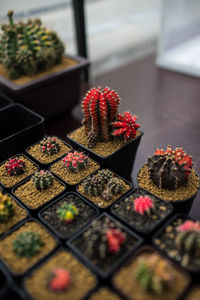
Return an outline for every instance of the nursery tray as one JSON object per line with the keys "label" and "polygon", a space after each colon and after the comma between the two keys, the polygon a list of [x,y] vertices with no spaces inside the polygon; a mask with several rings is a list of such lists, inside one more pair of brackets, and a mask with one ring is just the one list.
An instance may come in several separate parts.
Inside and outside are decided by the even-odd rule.
{"label": "nursery tray", "polygon": [[9,96],[3,95],[1,92],[0,94],[0,110],[9,106],[14,102],[8,97]]}

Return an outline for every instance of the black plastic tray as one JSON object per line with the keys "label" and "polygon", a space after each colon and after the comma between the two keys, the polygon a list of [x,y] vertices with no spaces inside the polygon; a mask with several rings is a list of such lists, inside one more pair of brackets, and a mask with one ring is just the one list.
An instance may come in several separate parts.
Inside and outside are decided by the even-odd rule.
{"label": "black plastic tray", "polygon": [[0,110],[11,105],[13,102],[9,97],[1,93],[0,94]]}

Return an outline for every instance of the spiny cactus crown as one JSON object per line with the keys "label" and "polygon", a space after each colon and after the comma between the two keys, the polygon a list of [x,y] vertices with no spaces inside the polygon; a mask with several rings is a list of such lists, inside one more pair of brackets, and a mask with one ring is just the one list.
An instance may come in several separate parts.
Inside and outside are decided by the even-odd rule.
{"label": "spiny cactus crown", "polygon": [[84,181],[84,191],[87,195],[92,196],[100,196],[102,192],[104,187],[104,183],[101,180],[97,175],[87,177]]}
{"label": "spiny cactus crown", "polygon": [[50,290],[54,292],[61,292],[67,290],[71,282],[71,277],[70,273],[67,269],[61,268],[57,268],[53,270],[52,271],[48,277],[48,285]]}
{"label": "spiny cactus crown", "polygon": [[187,183],[189,175],[192,169],[192,158],[185,153],[182,148],[177,148],[174,150],[172,150],[169,144],[166,151],[162,149],[157,149],[154,154],[154,156],[149,158],[147,164],[149,168],[150,177],[155,184],[159,187],[165,189],[173,190],[180,186],[185,186]]}
{"label": "spiny cactus crown", "polygon": [[52,136],[54,137],[47,137],[43,138],[41,142],[40,143],[40,148],[42,153],[44,153],[48,155],[52,155],[59,152],[60,150],[60,146],[56,137]]}
{"label": "spiny cactus crown", "polygon": [[41,238],[39,233],[30,231],[25,231],[21,233],[17,236],[17,237],[13,242],[13,250],[17,256],[21,258],[22,257],[30,258],[40,251],[41,248],[44,244],[43,240]]}
{"label": "spiny cactus crown", "polygon": [[133,115],[132,115],[128,112],[124,112],[123,114],[119,114],[117,117],[117,121],[113,122],[112,125],[113,128],[118,128],[112,132],[113,136],[119,136],[123,137],[125,141],[133,139],[135,139],[137,133],[137,129],[142,126],[141,125],[136,123],[137,116]]}
{"label": "spiny cactus crown", "polygon": [[89,254],[92,257],[97,255],[98,257],[102,259],[106,258],[107,255],[111,254],[116,254],[120,252],[122,244],[126,241],[126,235],[122,230],[119,224],[117,223],[112,222],[109,218],[105,218],[105,220],[104,221],[100,220],[96,221],[93,221],[90,227],[84,234],[84,238],[87,242]]}
{"label": "spiny cactus crown", "polygon": [[103,170],[99,170],[97,174],[98,178],[99,178],[104,182],[102,183],[107,184],[110,179],[114,177],[114,174],[111,170],[107,169],[101,169]]}
{"label": "spiny cactus crown", "polygon": [[172,281],[174,276],[172,274],[169,269],[168,265],[169,263],[161,258],[157,255],[156,254],[152,254],[146,258],[142,257],[138,257],[138,267],[136,271],[136,277],[141,287],[145,292],[149,292],[158,294],[161,293],[164,289],[168,287]]}
{"label": "spiny cactus crown", "polygon": [[124,187],[120,179],[116,177],[112,178],[111,178],[108,183],[107,186],[108,190],[114,195],[116,195],[122,193]]}
{"label": "spiny cactus crown", "polygon": [[16,157],[12,159],[9,159],[5,165],[6,170],[8,175],[15,176],[19,175],[23,173],[25,169],[25,165],[24,161],[20,159],[17,157]]}
{"label": "spiny cactus crown", "polygon": [[43,191],[44,190],[48,189],[53,183],[53,176],[50,171],[46,170],[41,170],[37,172],[32,176],[32,181],[36,189]]}
{"label": "spiny cactus crown", "polygon": [[154,204],[152,199],[147,196],[141,196],[137,198],[134,201],[134,210],[138,213],[142,215],[144,215],[144,213],[148,213],[149,214],[151,209],[155,208],[154,207]]}
{"label": "spiny cactus crown", "polygon": [[23,75],[30,75],[38,73],[42,71],[47,70],[52,66],[60,62],[64,51],[64,45],[59,39],[56,33],[52,31],[48,30],[44,27],[39,19],[34,20],[22,21],[14,25],[13,18],[13,12],[9,10],[8,15],[9,24],[4,24],[1,28],[3,32],[1,36],[0,43],[0,61],[7,70],[11,79],[17,78]]}
{"label": "spiny cactus crown", "polygon": [[57,212],[59,219],[65,223],[70,223],[75,219],[78,214],[78,210],[75,205],[74,205],[70,203],[63,203],[61,207],[57,210]]}
{"label": "spiny cactus crown", "polygon": [[112,138],[111,131],[112,131],[110,123],[114,121],[116,117],[118,112],[118,108],[120,100],[118,94],[113,90],[107,87],[103,88],[99,87],[97,88],[93,88],[87,92],[86,96],[83,100],[82,104],[83,116],[84,114],[83,124],[85,128],[85,132],[87,136],[89,135],[91,140],[91,132],[93,137],[92,139],[93,143],[92,144],[90,140],[90,148],[95,142],[95,138],[97,142],[98,141],[108,141]]}
{"label": "spiny cactus crown", "polygon": [[63,162],[67,169],[72,172],[78,172],[80,170],[85,169],[88,163],[88,157],[81,152],[75,151],[71,152],[69,152],[66,157],[63,158]]}
{"label": "spiny cactus crown", "polygon": [[5,194],[4,196],[0,191],[0,223],[5,222],[7,222],[14,214],[14,208],[12,202],[12,198]]}

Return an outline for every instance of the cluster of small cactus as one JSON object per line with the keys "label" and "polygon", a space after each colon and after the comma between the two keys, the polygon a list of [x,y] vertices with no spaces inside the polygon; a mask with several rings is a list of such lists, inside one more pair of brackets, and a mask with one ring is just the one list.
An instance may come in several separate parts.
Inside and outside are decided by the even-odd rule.
{"label": "cluster of small cactus", "polygon": [[135,275],[142,289],[146,292],[148,292],[158,294],[162,292],[163,290],[169,286],[173,279],[173,276],[168,267],[169,263],[161,258],[157,255],[156,254],[152,254],[146,258],[142,257],[138,257],[138,267]]}
{"label": "cluster of small cactus", "polygon": [[43,138],[41,142],[40,141],[40,146],[41,152],[46,154],[48,155],[52,155],[59,152],[60,150],[60,146],[56,137],[52,136],[54,137],[49,137]]}
{"label": "cluster of small cactus", "polygon": [[11,79],[15,79],[23,75],[30,75],[38,73],[42,71],[47,70],[52,66],[60,62],[62,58],[64,51],[64,45],[59,39],[56,33],[48,30],[42,25],[41,20],[37,19],[33,20],[29,20],[26,22],[21,21],[14,25],[13,18],[13,11],[8,11],[7,17],[8,15],[9,24],[5,24],[1,25],[2,33],[0,41],[0,61],[7,70]]}
{"label": "cluster of small cactus", "polygon": [[0,191],[0,223],[7,222],[14,214],[14,208],[13,206],[11,197],[5,194],[4,196]]}
{"label": "cluster of small cactus", "polygon": [[112,132],[113,136],[118,136],[122,137],[126,140],[134,139],[136,137],[137,131],[138,128],[142,126],[141,125],[136,123],[137,116],[133,115],[132,116],[129,112],[125,112],[122,114],[118,114],[117,119],[117,121],[113,122],[112,125],[113,128],[118,128]]}
{"label": "cluster of small cactus", "polygon": [[17,176],[23,173],[25,169],[25,164],[23,160],[18,158],[19,157],[14,157],[16,158],[10,159],[9,160],[5,165],[6,170],[8,175],[15,176]]}
{"label": "cluster of small cactus", "polygon": [[116,254],[120,252],[122,244],[126,241],[126,234],[122,231],[120,227],[117,223],[113,223],[110,219],[106,218],[104,222],[100,221],[102,220],[93,221],[90,227],[84,234],[84,238],[87,242],[87,249],[91,258],[93,255],[97,256],[102,259],[106,258],[108,254]]}
{"label": "cluster of small cactus", "polygon": [[151,210],[152,209],[154,208],[154,204],[152,199],[150,197],[146,196],[141,196],[137,198],[134,201],[134,211],[135,211],[141,215],[144,215],[145,213],[149,214]]}
{"label": "cluster of small cactus", "polygon": [[17,237],[13,242],[13,250],[17,256],[21,258],[22,257],[30,258],[40,251],[40,249],[44,244],[43,240],[41,238],[39,233],[30,231],[25,231],[21,233],[17,236]]}
{"label": "cluster of small cactus", "polygon": [[147,164],[149,169],[150,175],[151,180],[160,188],[171,190],[173,190],[181,186],[185,186],[187,184],[189,175],[192,169],[192,158],[185,153],[182,148],[177,148],[173,151],[170,145],[168,145],[167,150],[159,149],[156,150],[153,157],[148,158]]}
{"label": "cluster of small cactus", "polygon": [[62,222],[67,223],[67,224],[72,222],[76,217],[78,214],[78,210],[75,205],[74,205],[70,203],[63,203],[59,209],[57,210],[57,214],[59,218]]}
{"label": "cluster of small cactus", "polygon": [[112,199],[112,196],[115,195],[122,193],[124,187],[122,182],[118,178],[114,176],[114,174],[111,170],[107,169],[103,169],[99,171],[98,170],[97,174],[88,177],[84,182],[84,191],[87,195],[92,196],[101,196],[104,200],[108,201]]}
{"label": "cluster of small cactus", "polygon": [[183,253],[191,257],[191,256],[199,259],[200,257],[200,222],[196,222],[188,220],[189,221],[185,221],[182,225],[177,228],[177,234],[175,240],[176,245],[180,250]]}
{"label": "cluster of small cactus", "polygon": [[48,189],[53,183],[53,176],[50,171],[46,170],[41,170],[37,172],[32,176],[32,181],[36,189],[40,190],[41,191]]}
{"label": "cluster of small cactus", "polygon": [[117,93],[113,90],[107,87],[103,88],[99,87],[97,88],[93,88],[88,91],[82,103],[82,108],[84,117],[83,121],[84,129],[85,127],[85,132],[88,137],[88,147],[94,147],[98,141],[104,141],[106,142],[112,139],[112,132],[111,123],[114,122],[118,113],[118,108],[120,99]]}
{"label": "cluster of small cactus", "polygon": [[77,172],[83,169],[85,169],[88,163],[88,157],[81,152],[75,151],[71,152],[69,152],[66,157],[63,158],[63,162],[67,169],[72,172]]}
{"label": "cluster of small cactus", "polygon": [[56,292],[61,292],[67,290],[71,282],[71,276],[68,270],[63,268],[57,268],[53,270],[52,271],[48,276],[48,286],[51,291]]}

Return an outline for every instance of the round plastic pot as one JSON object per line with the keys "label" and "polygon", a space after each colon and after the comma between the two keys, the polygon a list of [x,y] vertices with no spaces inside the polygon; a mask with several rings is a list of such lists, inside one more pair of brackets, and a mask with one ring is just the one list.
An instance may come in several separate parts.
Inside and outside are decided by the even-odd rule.
{"label": "round plastic pot", "polygon": [[[80,239],[83,234],[89,228],[91,224],[88,225],[88,226],[84,228],[81,232],[78,233],[72,238],[67,242],[67,245],[83,263],[95,273],[103,279],[107,279],[136,249],[143,243],[143,239],[140,236],[133,232],[123,225],[121,225],[121,227],[128,236],[133,238],[136,240],[135,245],[121,256],[118,259],[115,263],[113,263],[109,270],[105,271],[104,271],[99,267],[93,264],[90,259],[86,256],[73,244],[75,240]],[[105,217],[107,217],[116,223],[118,221],[106,213],[102,213],[96,220],[99,220]]]}
{"label": "round plastic pot", "polygon": [[[76,193],[72,192],[68,192],[61,197],[52,202],[40,211],[38,216],[39,216],[40,221],[46,225],[52,232],[62,240],[66,240],[65,241],[70,238],[71,238],[78,233],[99,215],[99,211],[94,205],[90,203],[82,197]],[[75,230],[73,233],[66,235],[61,234],[61,233],[52,226],[49,222],[44,219],[43,214],[46,209],[52,206],[57,202],[61,200],[65,197],[71,194],[72,194],[76,196],[88,206],[94,210],[94,217],[93,217],[87,221],[83,227],[81,227]]]}
{"label": "round plastic pot", "polygon": [[[142,235],[146,242],[149,242],[150,239],[152,234],[155,233],[156,229],[165,222],[166,222],[167,219],[169,219],[173,212],[173,205],[169,203],[167,203],[168,205],[168,214],[162,219],[161,219],[153,224],[152,226],[145,230],[146,229],[137,229],[139,228],[135,225],[131,224],[127,221],[125,217],[123,217],[116,212],[114,207],[115,207],[116,204],[118,204],[123,201],[128,197],[135,193],[135,192],[144,191],[146,191],[140,188],[136,188],[138,189],[135,189],[127,195],[125,197],[121,198],[114,203],[111,207],[111,213],[118,219],[124,223],[132,229],[136,231],[138,234]],[[158,199],[159,200],[161,205],[165,205],[166,202],[162,200],[148,192],[145,194],[151,197],[150,198],[153,196],[153,197]]]}
{"label": "round plastic pot", "polygon": [[100,164],[102,168],[109,168],[121,176],[125,178],[129,179],[132,171],[137,151],[138,147],[140,143],[143,132],[140,131],[140,135],[139,135],[133,140],[129,142],[122,147],[118,150],[108,156],[101,156],[96,153],[90,149],[84,146],[71,138],[70,136],[74,131],[66,135],[69,140],[73,148],[77,150],[80,149],[87,152],[91,158],[92,158]]}

